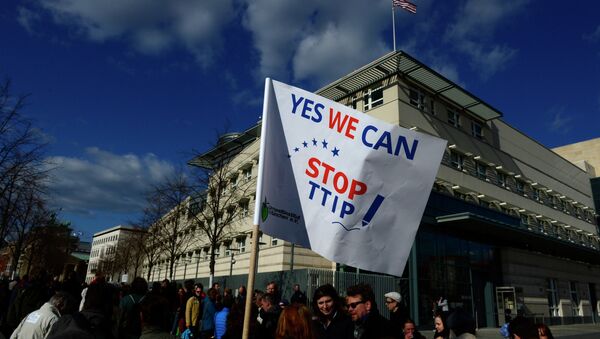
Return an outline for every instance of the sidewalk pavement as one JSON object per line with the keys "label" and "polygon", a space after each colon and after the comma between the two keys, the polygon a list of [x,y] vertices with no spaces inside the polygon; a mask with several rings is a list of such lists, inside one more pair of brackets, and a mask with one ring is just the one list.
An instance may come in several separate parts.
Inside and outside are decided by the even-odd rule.
{"label": "sidewalk pavement", "polygon": [[[572,325],[566,325],[550,326],[552,333],[555,338],[572,339],[600,339],[600,324],[576,324]],[[502,337],[499,332],[499,328],[483,328],[478,330],[477,335],[477,339],[501,339]]]}

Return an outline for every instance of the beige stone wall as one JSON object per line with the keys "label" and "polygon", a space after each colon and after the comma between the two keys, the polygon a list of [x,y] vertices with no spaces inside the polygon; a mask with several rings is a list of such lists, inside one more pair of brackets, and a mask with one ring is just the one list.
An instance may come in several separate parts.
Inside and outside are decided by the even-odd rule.
{"label": "beige stone wall", "polygon": [[555,148],[552,150],[564,158],[570,161],[589,173],[591,177],[596,177],[600,175],[600,138],[593,139],[576,143]]}

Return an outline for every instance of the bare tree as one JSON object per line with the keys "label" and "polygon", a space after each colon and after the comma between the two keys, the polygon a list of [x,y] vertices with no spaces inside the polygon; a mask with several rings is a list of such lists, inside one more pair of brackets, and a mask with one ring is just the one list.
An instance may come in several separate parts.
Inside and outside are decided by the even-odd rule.
{"label": "bare tree", "polygon": [[29,233],[27,237],[25,248],[21,257],[21,260],[25,266],[25,273],[29,274],[33,272],[45,271],[55,275],[62,273],[65,262],[70,254],[76,247],[78,238],[72,235],[72,230],[69,223],[58,221],[55,212],[40,216],[38,226],[34,227]]}
{"label": "bare tree", "polygon": [[159,247],[162,253],[162,258],[168,262],[169,268],[169,277],[173,280],[174,268],[177,259],[187,252],[192,245],[192,240],[194,233],[193,224],[188,222],[188,217],[190,187],[184,173],[178,173],[166,179],[161,185],[155,187],[149,196],[145,213],[153,222],[149,232],[149,243],[147,249],[151,250]]}
{"label": "bare tree", "polygon": [[249,155],[242,153],[243,145],[228,147],[221,142],[208,154],[201,155],[191,162],[200,169],[194,179],[194,192],[191,204],[190,219],[193,223],[206,238],[210,246],[209,265],[211,284],[214,277],[217,249],[220,244],[238,232],[239,221],[248,215],[249,209],[249,194],[255,183],[248,168],[242,169],[236,160]]}
{"label": "bare tree", "polygon": [[18,205],[23,194],[22,189],[29,189],[33,182],[37,181],[44,172],[43,153],[45,146],[41,140],[40,135],[28,119],[24,118],[20,112],[24,106],[26,97],[23,95],[15,97],[11,94],[11,82],[7,80],[0,84],[0,239],[4,239],[7,234],[16,221]]}

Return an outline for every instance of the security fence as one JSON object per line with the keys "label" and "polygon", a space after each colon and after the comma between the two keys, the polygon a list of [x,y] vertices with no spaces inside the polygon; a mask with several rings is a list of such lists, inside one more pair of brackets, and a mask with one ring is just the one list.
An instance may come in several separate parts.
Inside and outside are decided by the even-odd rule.
{"label": "security fence", "polygon": [[[255,289],[264,290],[267,284],[272,281],[276,282],[280,289],[281,293],[282,299],[290,300],[293,293],[293,288],[294,284],[299,284],[302,291],[306,293],[310,305],[315,290],[320,286],[328,283],[334,286],[341,296],[345,296],[346,289],[351,286],[360,283],[365,283],[371,286],[375,295],[377,305],[380,312],[385,316],[389,316],[389,313],[384,303],[385,299],[384,294],[391,291],[399,292],[403,297],[403,303],[409,303],[408,279],[384,275],[311,269],[302,269],[291,271],[264,272],[258,273],[255,277]],[[218,282],[223,289],[225,287],[233,289],[235,294],[237,288],[242,285],[247,286],[248,274],[242,275],[222,276],[213,278],[213,282]],[[201,282],[204,286],[208,287],[209,281],[208,277],[193,279],[197,282]],[[176,283],[184,283],[181,279]]]}

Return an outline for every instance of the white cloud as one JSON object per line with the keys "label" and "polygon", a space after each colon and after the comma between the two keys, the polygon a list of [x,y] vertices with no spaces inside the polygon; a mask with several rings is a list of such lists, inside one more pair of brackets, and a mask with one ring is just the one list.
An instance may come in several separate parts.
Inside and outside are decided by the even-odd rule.
{"label": "white cloud", "polygon": [[185,48],[196,57],[197,61],[205,65],[212,61],[214,50],[220,48],[221,44],[220,34],[222,30],[232,19],[234,15],[232,0],[206,0],[202,1],[188,0],[171,1],[167,0],[146,1],[142,0],[124,0],[107,2],[92,0],[38,0],[41,6],[50,11],[56,22],[72,28],[94,41],[102,42],[111,39],[123,39],[130,42],[137,51],[148,54],[154,54],[162,52],[174,46],[181,46]]}
{"label": "white cloud", "polygon": [[493,0],[487,1],[469,0],[458,10],[453,23],[448,28],[445,33],[446,40],[450,43],[461,53],[465,54],[469,58],[471,66],[481,74],[482,78],[486,79],[505,67],[506,63],[512,60],[516,55],[518,51],[511,47],[494,41],[494,35],[498,29],[510,22],[510,18],[524,10],[529,0]]}
{"label": "white cloud", "polygon": [[573,118],[565,114],[565,107],[553,107],[549,112],[552,117],[552,121],[549,122],[549,127],[551,131],[560,133],[564,134],[570,131],[572,126],[571,126]]}
{"label": "white cloud", "polygon": [[155,184],[159,182],[167,176],[175,172],[174,166],[166,161],[158,159],[154,154],[139,156],[132,154],[118,155],[93,147],[87,149],[85,158],[77,158],[58,156],[48,158],[51,176],[48,185],[52,204],[66,212],[89,215],[101,212],[130,213],[139,212],[144,205],[144,194]]}
{"label": "white cloud", "polygon": [[18,11],[17,21],[30,34],[34,32],[33,26],[37,20],[41,19],[40,18],[39,14],[36,13],[24,7],[19,7],[17,11]]}
{"label": "white cloud", "polygon": [[[252,32],[254,39],[254,47],[260,52],[260,75],[286,79],[304,80],[312,79],[318,86],[334,79],[382,55],[389,50],[381,38],[381,34],[390,24],[390,2],[382,0],[376,1],[349,0],[343,4],[313,0],[298,2],[286,2],[275,0],[249,0],[244,22],[245,27]],[[290,67],[294,72],[289,74]]]}
{"label": "white cloud", "polygon": [[600,40],[600,25],[596,27],[596,28],[594,31],[588,34],[584,34],[583,37],[583,39],[591,42],[596,42]]}

